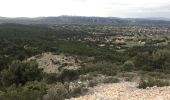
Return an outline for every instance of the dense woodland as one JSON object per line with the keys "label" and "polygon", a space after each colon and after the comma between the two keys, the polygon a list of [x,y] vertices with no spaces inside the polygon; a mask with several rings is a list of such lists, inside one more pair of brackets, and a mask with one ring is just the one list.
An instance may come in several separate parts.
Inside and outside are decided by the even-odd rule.
{"label": "dense woodland", "polygon": [[[115,48],[101,47],[97,46],[95,42],[80,42],[75,40],[86,36],[91,35],[86,31],[81,30],[65,29],[60,29],[56,30],[49,28],[45,26],[31,25],[9,24],[1,24],[0,27],[0,100],[40,100],[44,99],[44,95],[48,94],[49,91],[47,91],[53,83],[59,82],[56,88],[56,93],[57,97],[48,99],[49,100],[61,100],[75,96],[76,93],[72,93],[68,91],[65,87],[65,82],[70,82],[76,80],[80,75],[84,75],[89,73],[102,74],[108,76],[114,76],[118,74],[118,73],[129,72],[150,73],[150,76],[156,77],[163,76],[160,78],[167,78],[170,73],[170,44],[161,46],[148,45],[140,46],[134,46],[126,48],[121,52]],[[86,61],[86,63],[91,63],[93,64],[88,66],[82,64],[82,67],[77,70],[64,70],[59,74],[48,74],[43,72],[38,66],[37,62],[33,61],[27,61],[27,59],[33,56],[40,54],[45,52],[62,53],[70,55],[76,55],[80,57],[94,57],[95,59],[90,61]]]}

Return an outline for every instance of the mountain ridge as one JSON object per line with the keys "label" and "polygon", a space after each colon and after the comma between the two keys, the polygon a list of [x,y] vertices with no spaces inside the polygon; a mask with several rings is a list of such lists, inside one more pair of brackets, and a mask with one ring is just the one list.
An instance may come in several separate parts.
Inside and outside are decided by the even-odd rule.
{"label": "mountain ridge", "polygon": [[5,23],[9,23],[26,24],[46,24],[50,25],[65,24],[79,24],[96,25],[106,25],[123,24],[131,24],[129,25],[138,24],[150,24],[148,25],[161,24],[170,25],[170,20],[168,19],[163,20],[163,18],[127,18],[111,17],[94,17],[78,16],[59,16],[57,17],[37,17],[33,18],[23,17],[10,18],[6,17],[0,17],[0,24]]}

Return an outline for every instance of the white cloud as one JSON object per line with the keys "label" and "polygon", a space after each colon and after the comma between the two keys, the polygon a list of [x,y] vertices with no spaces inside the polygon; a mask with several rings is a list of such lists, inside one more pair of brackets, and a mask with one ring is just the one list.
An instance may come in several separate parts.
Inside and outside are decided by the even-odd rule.
{"label": "white cloud", "polygon": [[28,17],[47,16],[51,16],[68,15],[87,16],[106,16],[125,17],[170,17],[170,0],[0,0],[0,16],[13,17]]}

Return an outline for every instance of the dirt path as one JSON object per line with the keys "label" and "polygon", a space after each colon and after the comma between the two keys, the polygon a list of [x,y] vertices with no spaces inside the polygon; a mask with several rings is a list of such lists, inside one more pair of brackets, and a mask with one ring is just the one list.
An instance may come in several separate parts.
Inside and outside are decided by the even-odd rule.
{"label": "dirt path", "polygon": [[99,85],[93,88],[91,88],[87,94],[83,96],[77,98],[73,98],[70,100],[170,100],[170,86],[168,87],[156,87],[145,89],[139,89],[135,87],[137,87],[137,83],[131,82],[124,82],[120,83],[106,84]]}

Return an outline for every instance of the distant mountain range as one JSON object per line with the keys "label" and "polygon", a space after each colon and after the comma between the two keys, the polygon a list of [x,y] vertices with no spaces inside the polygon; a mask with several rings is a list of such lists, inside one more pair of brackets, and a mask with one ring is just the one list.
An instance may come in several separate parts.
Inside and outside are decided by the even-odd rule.
{"label": "distant mountain range", "polygon": [[148,17],[150,18],[146,18],[144,19],[155,20],[161,20],[166,21],[170,21],[170,18],[160,17]]}
{"label": "distant mountain range", "polygon": [[139,24],[156,25],[154,24],[161,25],[170,25],[170,19],[164,18],[125,18],[109,17],[90,17],[74,16],[60,16],[58,17],[45,17],[29,18],[24,17],[12,18],[0,17],[0,24],[5,23],[9,23],[26,24],[45,24],[50,25],[67,24],[77,24],[94,25],[105,25],[124,24],[128,24],[132,25],[135,24]]}

